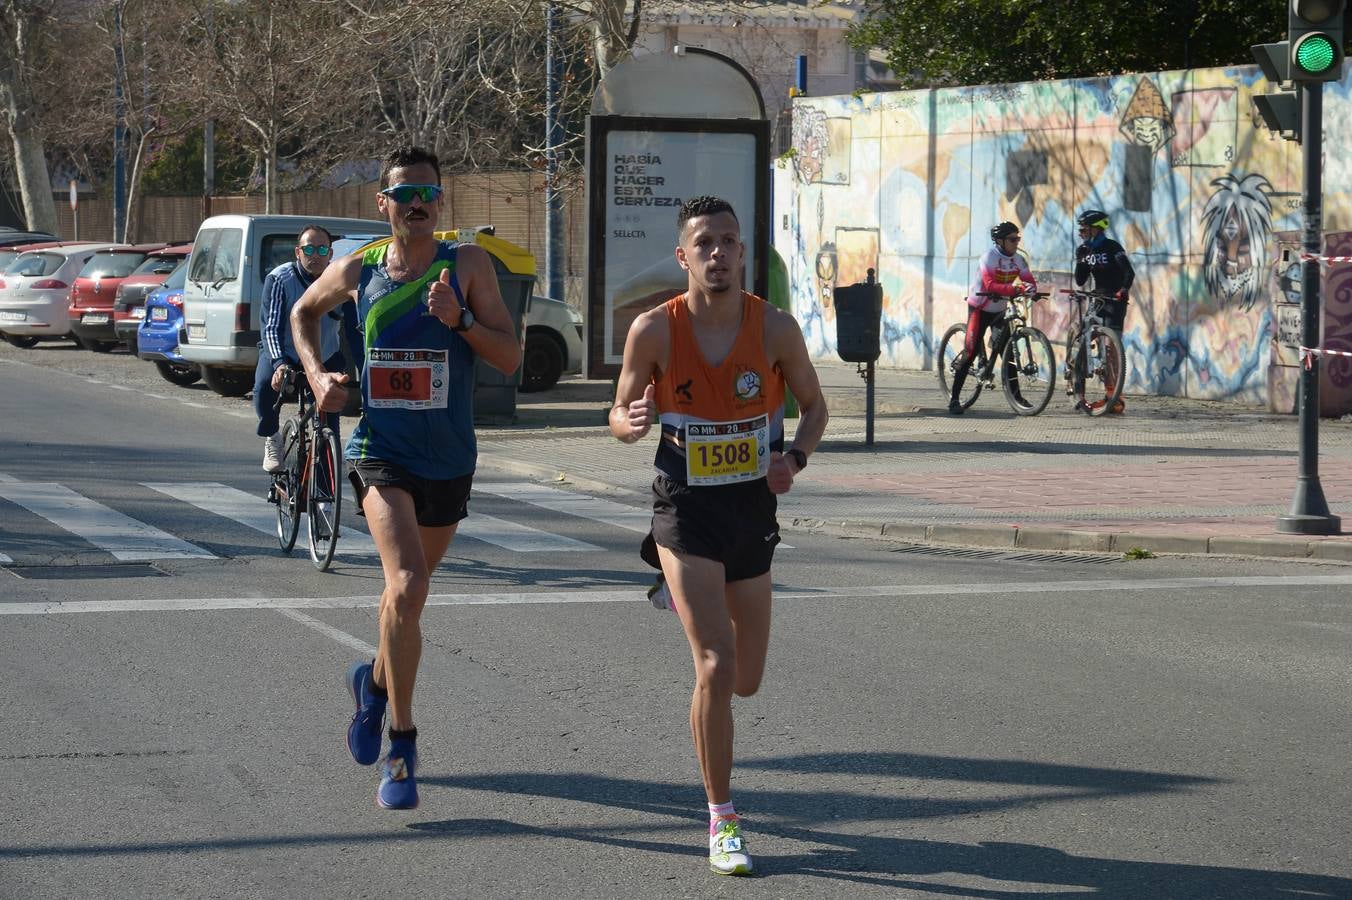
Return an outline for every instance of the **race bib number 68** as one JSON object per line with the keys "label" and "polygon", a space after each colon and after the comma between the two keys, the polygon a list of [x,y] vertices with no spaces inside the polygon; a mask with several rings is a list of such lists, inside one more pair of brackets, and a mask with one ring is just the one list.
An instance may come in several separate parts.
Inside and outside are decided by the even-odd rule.
{"label": "race bib number 68", "polygon": [[371,348],[366,371],[370,405],[374,408],[430,409],[446,407],[448,394],[447,379],[447,352],[443,350],[398,350]]}

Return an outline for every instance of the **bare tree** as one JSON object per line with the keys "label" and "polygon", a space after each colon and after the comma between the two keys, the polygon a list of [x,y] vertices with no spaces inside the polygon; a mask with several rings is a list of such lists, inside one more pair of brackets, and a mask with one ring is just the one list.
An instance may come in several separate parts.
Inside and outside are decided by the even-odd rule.
{"label": "bare tree", "polygon": [[243,0],[227,4],[198,0],[196,22],[190,34],[190,45],[198,49],[197,66],[185,65],[184,93],[226,127],[231,128],[252,148],[262,169],[266,211],[276,211],[282,161],[305,161],[309,156],[331,161],[334,155],[330,148],[345,141],[356,125],[357,77],[361,63],[344,22],[346,6],[329,0],[309,0],[303,3],[283,3],[276,0]]}
{"label": "bare tree", "polygon": [[40,0],[0,0],[0,112],[12,143],[14,167],[28,229],[56,232],[55,207],[45,153],[45,140],[35,90],[42,76],[43,48],[50,49],[43,35],[54,23],[52,4]]}

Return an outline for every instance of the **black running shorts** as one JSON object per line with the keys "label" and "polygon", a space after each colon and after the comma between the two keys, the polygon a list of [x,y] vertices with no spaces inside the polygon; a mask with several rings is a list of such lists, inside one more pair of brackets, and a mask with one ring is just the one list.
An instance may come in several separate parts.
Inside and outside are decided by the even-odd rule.
{"label": "black running shorts", "polygon": [[654,509],[650,534],[645,539],[641,553],[643,560],[660,569],[655,544],[680,553],[723,562],[727,583],[757,577],[770,571],[775,546],[780,542],[779,527],[776,519],[777,499],[769,490],[765,479],[739,484],[693,487],[658,474],[653,483]]}
{"label": "black running shorts", "polygon": [[364,516],[362,501],[366,488],[373,486],[390,486],[399,488],[410,494],[414,502],[417,522],[422,527],[442,527],[453,525],[468,516],[467,506],[474,474],[446,480],[424,479],[395,464],[381,460],[368,458],[349,462],[349,477],[354,487],[359,515]]}

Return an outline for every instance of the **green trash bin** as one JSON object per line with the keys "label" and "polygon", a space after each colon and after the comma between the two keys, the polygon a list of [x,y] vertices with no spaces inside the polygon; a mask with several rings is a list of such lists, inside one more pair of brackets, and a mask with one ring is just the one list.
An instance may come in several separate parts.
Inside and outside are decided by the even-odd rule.
{"label": "green trash bin", "polygon": [[[772,245],[769,256],[769,287],[767,300],[772,306],[792,314],[789,277],[786,264]],[[786,418],[798,418],[799,408],[796,400],[786,386],[784,406]]]}

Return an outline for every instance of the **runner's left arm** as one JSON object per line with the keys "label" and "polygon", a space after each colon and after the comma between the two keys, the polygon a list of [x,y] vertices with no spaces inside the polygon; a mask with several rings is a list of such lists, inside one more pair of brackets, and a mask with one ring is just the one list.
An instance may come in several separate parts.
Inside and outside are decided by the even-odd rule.
{"label": "runner's left arm", "polygon": [[428,310],[450,328],[456,328],[461,322],[460,298],[456,296],[452,279],[458,284],[464,303],[473,314],[473,324],[459,333],[485,362],[505,374],[511,374],[520,366],[522,358],[522,344],[499,290],[496,272],[489,254],[477,245],[468,244],[457,247],[455,274],[432,282],[428,290]]}
{"label": "runner's left arm", "polygon": [[788,389],[792,392],[800,407],[800,418],[790,447],[810,457],[820,442],[829,419],[829,413],[817,374],[809,356],[800,326],[791,314],[778,310],[767,310],[767,335],[770,353],[783,374]]}

